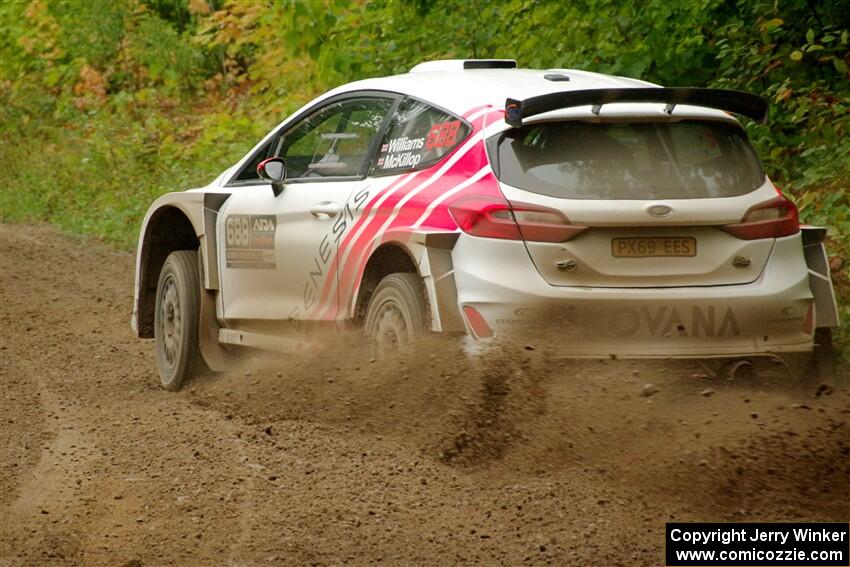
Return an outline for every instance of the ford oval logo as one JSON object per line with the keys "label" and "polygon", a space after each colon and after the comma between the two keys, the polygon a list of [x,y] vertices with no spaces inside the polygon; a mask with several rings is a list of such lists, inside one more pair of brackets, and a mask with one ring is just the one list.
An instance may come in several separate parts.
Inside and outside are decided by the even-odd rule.
{"label": "ford oval logo", "polygon": [[647,213],[652,216],[657,217],[664,217],[672,213],[673,209],[671,207],[664,205],[653,205],[647,208]]}

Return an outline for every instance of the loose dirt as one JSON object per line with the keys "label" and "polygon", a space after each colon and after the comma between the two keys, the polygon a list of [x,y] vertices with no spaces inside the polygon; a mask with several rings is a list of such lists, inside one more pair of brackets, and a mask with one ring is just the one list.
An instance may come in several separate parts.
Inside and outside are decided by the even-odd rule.
{"label": "loose dirt", "polygon": [[732,380],[712,376],[696,365],[607,361],[567,362],[546,359],[544,341],[502,346],[473,362],[453,340],[433,336],[401,361],[373,361],[356,335],[330,337],[320,351],[308,356],[248,361],[236,371],[197,380],[177,394],[159,389],[151,342],[135,338],[130,328],[134,255],[68,237],[46,228],[0,225],[0,566],[35,565],[661,565],[666,521],[847,521],[850,517],[850,388],[791,380],[781,367],[760,368],[759,376]]}

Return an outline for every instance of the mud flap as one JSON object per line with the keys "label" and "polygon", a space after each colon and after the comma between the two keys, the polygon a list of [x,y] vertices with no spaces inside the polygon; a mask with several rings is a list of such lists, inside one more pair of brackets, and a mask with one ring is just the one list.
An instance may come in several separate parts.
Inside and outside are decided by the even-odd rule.
{"label": "mud flap", "polygon": [[465,332],[465,326],[457,306],[457,289],[454,277],[454,271],[451,253],[458,236],[456,233],[432,233],[426,235],[424,240],[425,250],[419,262],[420,273],[423,274],[431,310],[433,330],[440,332]]}
{"label": "mud flap", "polygon": [[[216,291],[205,289],[202,284],[200,296],[198,338],[201,355],[208,368],[214,372],[220,372],[225,370],[229,361],[232,357],[219,342],[219,335],[220,325],[216,316]],[[199,262],[199,273],[203,274],[203,266],[206,262],[204,246],[200,246],[202,254],[198,254]]]}
{"label": "mud flap", "polygon": [[830,275],[830,269],[824,243],[824,239],[826,235],[826,229],[821,227],[803,226],[802,231],[805,259],[809,272],[810,288],[815,300],[815,328],[834,328],[839,326],[839,317],[837,303]]}

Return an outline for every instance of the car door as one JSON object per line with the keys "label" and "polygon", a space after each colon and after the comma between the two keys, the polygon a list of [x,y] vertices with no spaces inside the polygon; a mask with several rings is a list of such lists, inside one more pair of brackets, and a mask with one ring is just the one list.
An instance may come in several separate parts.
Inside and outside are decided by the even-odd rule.
{"label": "car door", "polygon": [[336,247],[363,190],[368,184],[365,175],[371,163],[380,134],[395,103],[394,95],[360,94],[332,99],[295,122],[249,160],[247,167],[254,167],[258,157],[275,156],[283,158],[287,168],[287,178],[283,191],[276,197],[270,185],[250,176],[252,172],[239,172],[234,176],[233,193],[220,211],[217,222],[222,311],[226,320],[268,320],[309,319],[326,309],[334,313],[338,301],[335,281],[329,283],[328,278],[335,278]]}

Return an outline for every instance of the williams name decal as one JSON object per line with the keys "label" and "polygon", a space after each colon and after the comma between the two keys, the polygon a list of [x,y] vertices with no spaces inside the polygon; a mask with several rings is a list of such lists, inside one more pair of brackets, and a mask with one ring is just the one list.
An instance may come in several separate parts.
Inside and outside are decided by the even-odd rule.
{"label": "williams name decal", "polygon": [[242,269],[274,269],[277,265],[274,251],[275,245],[276,217],[272,215],[229,215],[225,221],[226,243],[226,264],[228,268]]}
{"label": "williams name decal", "polygon": [[377,162],[377,167],[386,170],[406,168],[414,168],[427,156],[427,162],[442,155],[445,151],[456,143],[461,124],[460,119],[432,125],[426,137],[412,137],[404,136],[390,139],[381,145],[380,156]]}
{"label": "williams name decal", "polygon": [[422,155],[421,151],[425,145],[425,137],[411,138],[404,136],[399,138],[394,138],[385,143],[381,147],[381,154],[384,154],[377,160],[377,167],[384,169],[411,168],[416,167],[422,159]]}
{"label": "williams name decal", "polygon": [[394,153],[415,150],[419,150],[423,148],[425,144],[424,138],[410,138],[406,137],[396,138],[391,140],[382,146],[382,150],[385,152]]}

